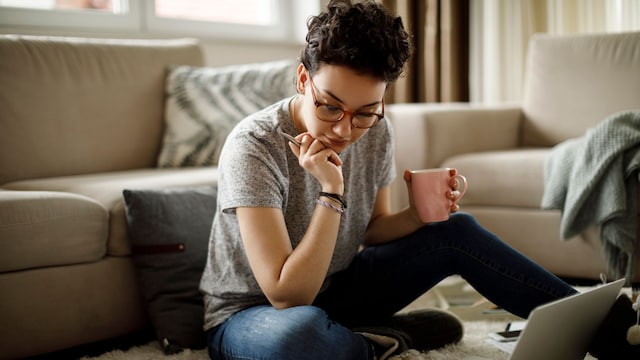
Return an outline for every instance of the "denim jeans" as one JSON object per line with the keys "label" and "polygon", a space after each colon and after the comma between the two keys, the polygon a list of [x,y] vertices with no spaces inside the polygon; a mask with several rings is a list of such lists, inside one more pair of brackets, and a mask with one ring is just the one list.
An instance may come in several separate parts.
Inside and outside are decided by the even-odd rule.
{"label": "denim jeans", "polygon": [[249,308],[235,314],[222,324],[208,331],[209,352],[212,359],[372,359],[371,347],[365,338],[351,331],[354,327],[372,325],[382,322],[450,275],[460,275],[481,294],[507,311],[524,318],[537,306],[576,293],[573,288],[512,248],[480,226],[472,216],[458,212],[445,222],[429,224],[409,236],[387,244],[368,247],[358,254],[348,269],[334,275],[330,286],[317,297],[313,305],[277,310],[267,305]]}

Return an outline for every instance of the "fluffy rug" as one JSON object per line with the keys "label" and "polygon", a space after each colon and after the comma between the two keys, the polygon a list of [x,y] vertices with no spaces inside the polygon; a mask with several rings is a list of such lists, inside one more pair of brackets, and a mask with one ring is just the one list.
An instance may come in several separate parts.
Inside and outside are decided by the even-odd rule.
{"label": "fluffy rug", "polygon": [[[431,351],[422,353],[415,350],[410,350],[400,355],[393,358],[393,360],[421,360],[425,359],[434,360],[448,360],[473,359],[500,360],[508,358],[507,354],[496,348],[485,341],[489,332],[501,330],[505,327],[505,322],[475,321],[465,322],[465,334],[461,342],[436,351]],[[112,351],[96,357],[84,357],[85,360],[91,359],[96,360],[150,360],[161,359],[172,360],[209,360],[206,350],[186,351],[176,355],[164,356],[159,343],[154,341],[142,346],[135,347],[125,351],[119,350]]]}
{"label": "fluffy rug", "polygon": [[[465,333],[461,342],[435,351],[423,352],[411,350],[393,358],[392,360],[507,360],[509,355],[486,341],[489,333],[503,330],[508,322],[522,319],[496,309],[461,278],[454,276],[444,280],[400,312],[407,312],[424,308],[436,308],[447,309],[464,321]],[[165,356],[158,342],[153,341],[144,345],[131,348],[127,350],[114,350],[95,357],[84,357],[85,360],[153,360],[157,359],[176,360],[209,360],[206,350],[186,351],[177,355]],[[584,360],[595,360],[592,356],[587,355]],[[582,290],[587,288],[578,288]]]}

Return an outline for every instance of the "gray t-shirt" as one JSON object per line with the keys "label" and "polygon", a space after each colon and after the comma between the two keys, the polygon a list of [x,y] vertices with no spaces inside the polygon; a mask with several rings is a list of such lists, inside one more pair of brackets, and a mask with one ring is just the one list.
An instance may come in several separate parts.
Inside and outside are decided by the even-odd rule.
{"label": "gray t-shirt", "polygon": [[[208,259],[201,281],[200,288],[204,295],[205,309],[204,329],[207,330],[223,322],[234,313],[250,306],[268,303],[251,271],[244,249],[235,212],[236,207],[269,207],[282,209],[293,248],[297,246],[305,233],[321,189],[318,181],[302,168],[283,137],[278,133],[278,129],[297,136],[289,111],[289,104],[292,98],[288,98],[242,120],[232,131],[228,137],[221,153],[219,162],[218,201],[210,238]],[[385,118],[379,125],[371,129],[357,142],[340,154],[342,160],[346,199],[348,204],[346,220],[342,220],[334,253],[325,283],[322,289],[326,289],[332,275],[347,268],[358,251],[371,215],[378,190],[390,184],[395,175],[391,126]]]}

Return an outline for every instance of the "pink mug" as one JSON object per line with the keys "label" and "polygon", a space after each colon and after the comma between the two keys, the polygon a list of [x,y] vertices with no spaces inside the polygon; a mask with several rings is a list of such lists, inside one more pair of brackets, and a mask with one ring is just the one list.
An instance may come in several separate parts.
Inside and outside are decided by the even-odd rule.
{"label": "pink mug", "polygon": [[454,201],[458,201],[465,194],[467,187],[467,181],[464,176],[457,174],[453,177],[457,183],[457,189],[460,193],[454,200],[447,196],[447,192],[452,191],[449,181],[451,177],[450,172],[451,168],[437,168],[433,169],[411,170],[411,187],[414,203],[420,219],[425,223],[445,221],[449,219],[451,207]]}

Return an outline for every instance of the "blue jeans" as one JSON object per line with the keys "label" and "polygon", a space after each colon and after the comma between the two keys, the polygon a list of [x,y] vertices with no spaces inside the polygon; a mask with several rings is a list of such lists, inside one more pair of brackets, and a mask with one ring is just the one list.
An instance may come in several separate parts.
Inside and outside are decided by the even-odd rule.
{"label": "blue jeans", "polygon": [[235,314],[222,324],[208,331],[209,354],[213,359],[372,359],[371,348],[366,339],[348,329],[360,326],[374,325],[387,319],[448,276],[458,274],[489,300],[514,314],[524,318],[537,306],[576,293],[573,288],[512,248],[480,226],[472,216],[458,212],[445,222],[430,224],[408,236],[388,244],[367,247],[356,256],[349,268],[335,275],[329,287],[317,297],[313,305],[277,310],[267,305],[249,308]]}

